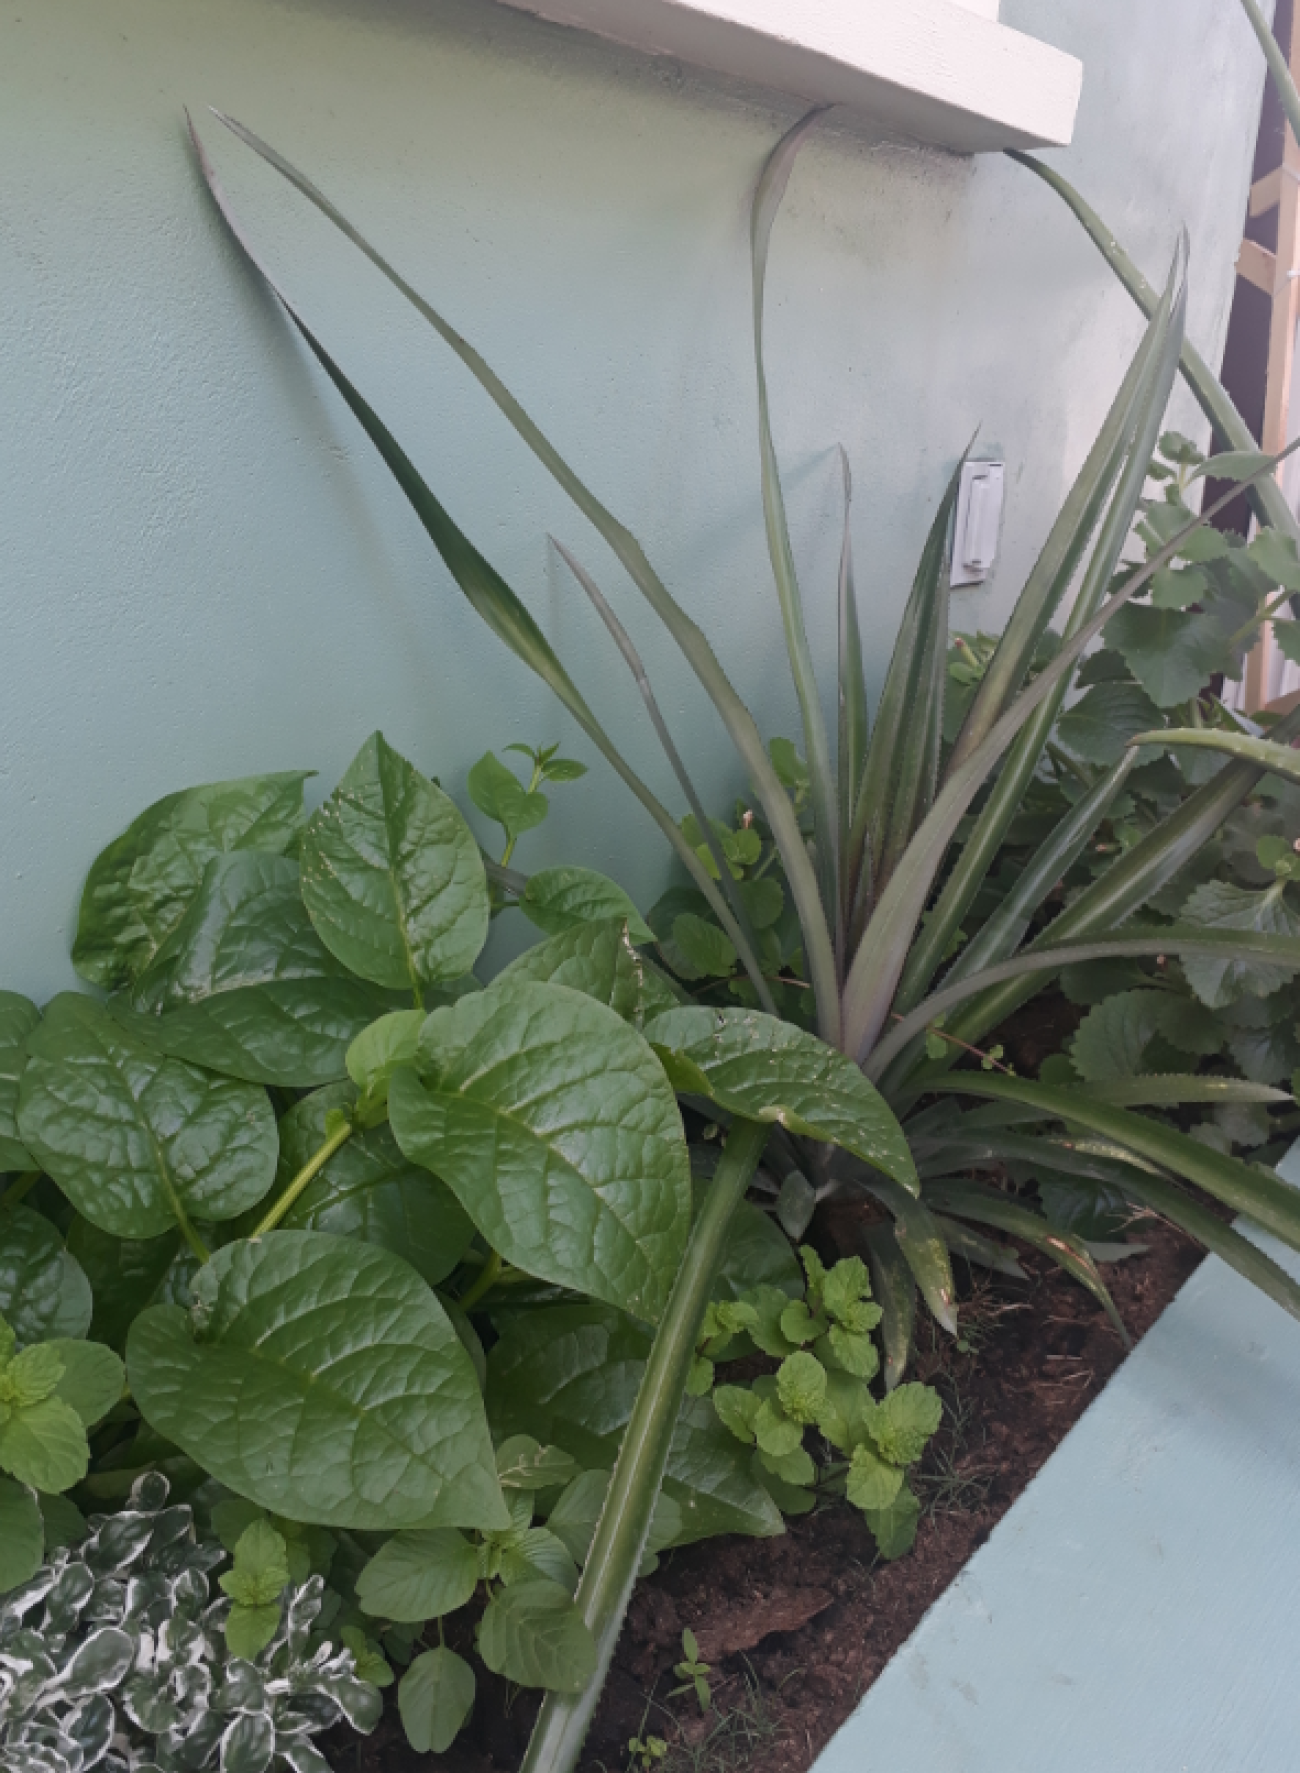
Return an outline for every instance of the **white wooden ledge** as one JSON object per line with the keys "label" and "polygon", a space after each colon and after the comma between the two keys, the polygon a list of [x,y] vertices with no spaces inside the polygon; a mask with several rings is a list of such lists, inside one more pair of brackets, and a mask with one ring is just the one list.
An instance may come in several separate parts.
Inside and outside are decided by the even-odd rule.
{"label": "white wooden ledge", "polygon": [[964,153],[1070,143],[1083,76],[1078,59],[997,22],[998,0],[505,0],[506,4],[561,24],[576,26],[636,48],[755,81],[815,101],[848,107],[890,132]]}
{"label": "white wooden ledge", "polygon": [[[1206,1260],[892,1661],[814,1765],[813,1773],[856,1773],[902,1767],[922,1773],[1293,1773],[1300,1764],[1300,1686],[1294,1670],[1300,1585],[1300,1325],[1213,1256]],[[1300,1258],[1238,1222],[1294,1275]],[[1279,1168],[1287,1181],[1300,1182],[1299,1144]]]}

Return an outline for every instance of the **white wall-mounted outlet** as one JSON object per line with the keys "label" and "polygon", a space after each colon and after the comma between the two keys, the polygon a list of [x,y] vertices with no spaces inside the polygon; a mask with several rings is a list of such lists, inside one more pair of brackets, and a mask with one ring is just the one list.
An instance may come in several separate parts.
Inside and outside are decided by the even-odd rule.
{"label": "white wall-mounted outlet", "polygon": [[962,467],[955,517],[950,585],[955,588],[981,583],[988,578],[995,560],[999,540],[1004,496],[1005,467],[1001,461],[969,461]]}

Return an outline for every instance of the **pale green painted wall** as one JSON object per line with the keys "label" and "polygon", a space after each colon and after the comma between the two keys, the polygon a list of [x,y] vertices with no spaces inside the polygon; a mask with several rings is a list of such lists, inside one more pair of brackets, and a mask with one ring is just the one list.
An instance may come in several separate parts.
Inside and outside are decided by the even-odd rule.
{"label": "pale green painted wall", "polygon": [[[42,995],[63,984],[79,882],[92,855],[148,800],[186,783],[267,768],[316,765],[328,785],[373,726],[454,787],[486,745],[569,735],[544,693],[478,628],[365,443],[221,235],[185,151],[180,108],[220,104],[269,136],[314,174],[476,341],[645,544],[717,644],[769,730],[793,730],[759,520],[747,310],[744,200],[763,153],[798,106],[610,47],[475,0],[13,0],[0,21],[0,482],[5,659],[0,707],[0,971],[4,983]],[[1010,512],[998,585],[959,601],[962,625],[996,621],[1082,455],[1138,332],[1135,313],[1073,225],[1029,176],[999,158],[973,162],[876,142],[833,121],[804,154],[774,246],[770,334],[775,412],[819,655],[830,656],[837,441],[848,446],[858,477],[856,536],[868,650],[877,677],[941,481],[977,424],[1007,452]],[[715,793],[740,785],[716,725],[600,548],[456,364],[361,264],[238,146],[209,134],[240,208],[328,342],[386,415],[458,517],[528,601],[604,715],[636,724],[631,748],[669,792],[601,633],[547,558],[548,529],[578,546],[639,635],[683,740]],[[1221,344],[1262,72],[1245,20],[1229,0],[1006,0],[1004,18],[1083,57],[1087,75],[1076,147],[1056,156],[1156,275],[1184,219],[1193,234],[1191,334],[1213,360]],[[662,865],[655,835],[604,769],[571,790],[523,860],[587,859],[651,897]]]}

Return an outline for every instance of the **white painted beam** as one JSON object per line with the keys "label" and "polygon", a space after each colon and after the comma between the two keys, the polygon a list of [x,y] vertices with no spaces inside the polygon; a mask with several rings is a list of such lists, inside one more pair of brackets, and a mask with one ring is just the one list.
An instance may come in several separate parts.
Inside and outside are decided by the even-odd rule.
{"label": "white painted beam", "polygon": [[893,133],[963,152],[1067,144],[1072,137],[1083,69],[1077,58],[997,22],[998,0],[504,0],[510,6],[632,46],[784,90],[813,102],[844,105]]}

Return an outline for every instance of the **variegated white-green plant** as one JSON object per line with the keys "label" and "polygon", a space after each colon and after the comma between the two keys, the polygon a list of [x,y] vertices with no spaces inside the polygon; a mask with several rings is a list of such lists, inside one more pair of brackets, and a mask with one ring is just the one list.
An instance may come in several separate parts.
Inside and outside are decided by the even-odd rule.
{"label": "variegated white-green plant", "polygon": [[229,1614],[239,1603],[210,1593],[209,1575],[227,1556],[221,1544],[198,1538],[189,1506],[168,1503],[168,1481],[155,1472],[138,1479],[121,1511],[89,1520],[84,1538],[56,1550],[28,1582],[0,1597],[0,1768],[15,1773],[203,1773],[219,1767],[222,1773],[328,1773],[328,1764],[312,1740],[341,1719],[367,1734],[380,1718],[379,1688],[357,1677],[355,1656],[316,1630],[322,1599],[321,1577],[290,1587],[258,1649],[239,1656],[227,1641]]}
{"label": "variegated white-green plant", "polygon": [[[683,978],[727,978],[734,955],[744,1009],[697,1004],[665,1011],[644,1027],[679,1094],[726,1128],[722,1159],[666,1302],[576,1597],[597,1646],[595,1673],[578,1694],[548,1693],[526,1763],[527,1773],[554,1773],[574,1765],[641,1558],[725,1229],[761,1161],[805,1200],[862,1189],[883,1209],[870,1248],[893,1384],[903,1376],[916,1290],[949,1330],[957,1324],[949,1250],[1003,1261],[976,1226],[998,1228],[1045,1250],[1114,1310],[1089,1247],[970,1172],[1033,1135],[1057,1158],[1083,1141],[1095,1156],[1074,1172],[1184,1226],[1299,1316],[1300,1291],[1281,1267],[1197,1200],[1189,1184],[1300,1249],[1300,1202],[1277,1176],[1196,1141],[1143,1108],[1260,1099],[1250,1080],[1162,1077],[1145,1090],[1068,1087],[987,1070],[986,1036],[1067,966],[1153,954],[1300,968],[1297,938],[1136,917],[1180,873],[1266,773],[1263,761],[1239,755],[1145,830],[1060,911],[1052,891],[1113,810],[1132,762],[1122,759],[1090,780],[963,947],[963,925],[987,887],[1023,799],[1038,774],[1082,662],[1109,622],[1149,594],[1159,574],[1204,557],[1207,511],[1175,510],[1145,562],[1124,560],[1180,360],[1231,445],[1207,470],[1244,488],[1288,535],[1271,473],[1203,364],[1193,371],[1183,345],[1186,249],[1180,245],[1163,293],[1151,298],[1144,338],[949,744],[943,732],[948,663],[948,538],[957,477],[939,502],[873,718],[869,714],[846,516],[839,587],[838,717],[832,738],[811,656],[771,430],[762,346],[765,271],[771,229],[794,162],[814,115],[781,140],[759,177],[752,213],[753,305],[762,506],[782,625],[802,719],[802,761],[790,746],[768,748],[709,641],[621,523],[547,438],[469,342],[281,155],[240,125],[222,119],[351,240],[446,342],[602,539],[669,632],[727,729],[747,781],[747,816],[736,830],[710,821],[626,628],[571,549],[560,550],[630,670],[690,809],[685,824],[650,790],[602,724],[521,601],[448,513],[418,469],[276,282],[236,220],[197,135],[203,172],[233,231],[397,479],[461,591],[504,643],[545,681],[671,844],[702,909],[677,912],[659,950]],[[850,1078],[867,1078],[903,1122],[917,1176],[853,1148]],[[815,1029],[823,1061],[790,1095],[762,1088],[751,1060],[780,1052],[783,1013]],[[732,1410],[741,1430],[775,1401],[796,1424],[817,1382],[800,1360],[787,1391]],[[393,1124],[407,1153],[419,1148],[423,1108],[408,1080],[392,1091]],[[1233,637],[1238,654],[1270,609],[1262,592]],[[524,877],[497,867],[496,889],[526,899]],[[795,933],[773,938],[775,887]],[[440,1034],[425,1034],[426,1059],[438,1067]],[[1059,619],[1060,641],[1046,658],[1043,640]],[[1300,713],[1274,734],[1300,732]],[[810,1010],[791,1006],[790,980]],[[965,1113],[961,1098],[992,1099]]]}

